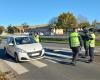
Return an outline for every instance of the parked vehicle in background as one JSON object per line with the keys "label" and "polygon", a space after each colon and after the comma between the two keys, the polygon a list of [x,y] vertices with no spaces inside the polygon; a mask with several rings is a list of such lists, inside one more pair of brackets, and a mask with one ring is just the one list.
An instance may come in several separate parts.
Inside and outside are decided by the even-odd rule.
{"label": "parked vehicle in background", "polygon": [[13,57],[14,57],[16,62],[23,61],[28,61],[32,59],[38,59],[43,57],[44,55],[44,50],[41,44],[40,43],[36,43],[36,42],[32,37],[24,35],[19,35],[21,36],[17,35],[18,36],[12,35],[14,36],[9,36],[6,41],[4,48],[5,53],[8,55],[8,54]]}
{"label": "parked vehicle in background", "polygon": [[39,35],[43,36],[45,34],[41,32],[40,33]]}

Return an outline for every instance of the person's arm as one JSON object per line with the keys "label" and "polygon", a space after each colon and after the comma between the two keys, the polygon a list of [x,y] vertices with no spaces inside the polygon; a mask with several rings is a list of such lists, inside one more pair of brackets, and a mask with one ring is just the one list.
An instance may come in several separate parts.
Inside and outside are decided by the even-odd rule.
{"label": "person's arm", "polygon": [[69,36],[69,46],[71,49],[71,41]]}
{"label": "person's arm", "polygon": [[82,47],[83,46],[83,42],[81,36],[79,34],[78,38],[79,36],[80,46]]}
{"label": "person's arm", "polygon": [[93,40],[93,36],[92,38],[91,34],[86,34],[87,40]]}
{"label": "person's arm", "polygon": [[92,40],[93,40],[93,39],[92,35],[89,35],[89,39]]}

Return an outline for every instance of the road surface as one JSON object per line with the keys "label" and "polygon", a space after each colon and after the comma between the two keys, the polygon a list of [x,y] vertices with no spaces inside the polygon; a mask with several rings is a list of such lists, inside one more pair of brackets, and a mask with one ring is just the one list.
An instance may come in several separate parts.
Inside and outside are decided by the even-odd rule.
{"label": "road surface", "polygon": [[[95,62],[91,64],[86,63],[84,59],[80,58],[80,59],[81,60],[77,61],[77,65],[75,66],[70,65],[70,64],[72,53],[68,46],[65,44],[48,43],[42,43],[44,48],[46,49],[46,54],[44,58],[42,59],[37,60],[28,62],[16,63],[15,63],[13,58],[10,57],[5,55],[3,50],[2,48],[4,47],[1,47],[0,54],[0,62],[4,65],[2,66],[1,64],[0,69],[1,69],[5,71],[5,72],[10,70],[16,75],[16,79],[19,80],[99,80],[100,78],[100,64]],[[98,49],[97,52],[99,49],[98,47]]]}

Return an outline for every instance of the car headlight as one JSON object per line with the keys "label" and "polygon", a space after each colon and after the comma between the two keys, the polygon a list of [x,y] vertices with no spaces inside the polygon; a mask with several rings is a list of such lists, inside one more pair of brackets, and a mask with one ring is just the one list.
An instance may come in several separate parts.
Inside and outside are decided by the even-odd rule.
{"label": "car headlight", "polygon": [[22,53],[27,53],[25,51],[19,48],[17,48],[16,51]]}
{"label": "car headlight", "polygon": [[46,50],[42,49],[43,52],[46,52],[44,51]]}

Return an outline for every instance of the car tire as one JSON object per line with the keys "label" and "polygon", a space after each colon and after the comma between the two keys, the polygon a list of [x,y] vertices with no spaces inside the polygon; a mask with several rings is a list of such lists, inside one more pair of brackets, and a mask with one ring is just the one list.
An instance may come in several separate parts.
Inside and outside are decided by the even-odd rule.
{"label": "car tire", "polygon": [[19,63],[19,61],[17,53],[14,54],[15,58],[15,62],[18,63]]}

